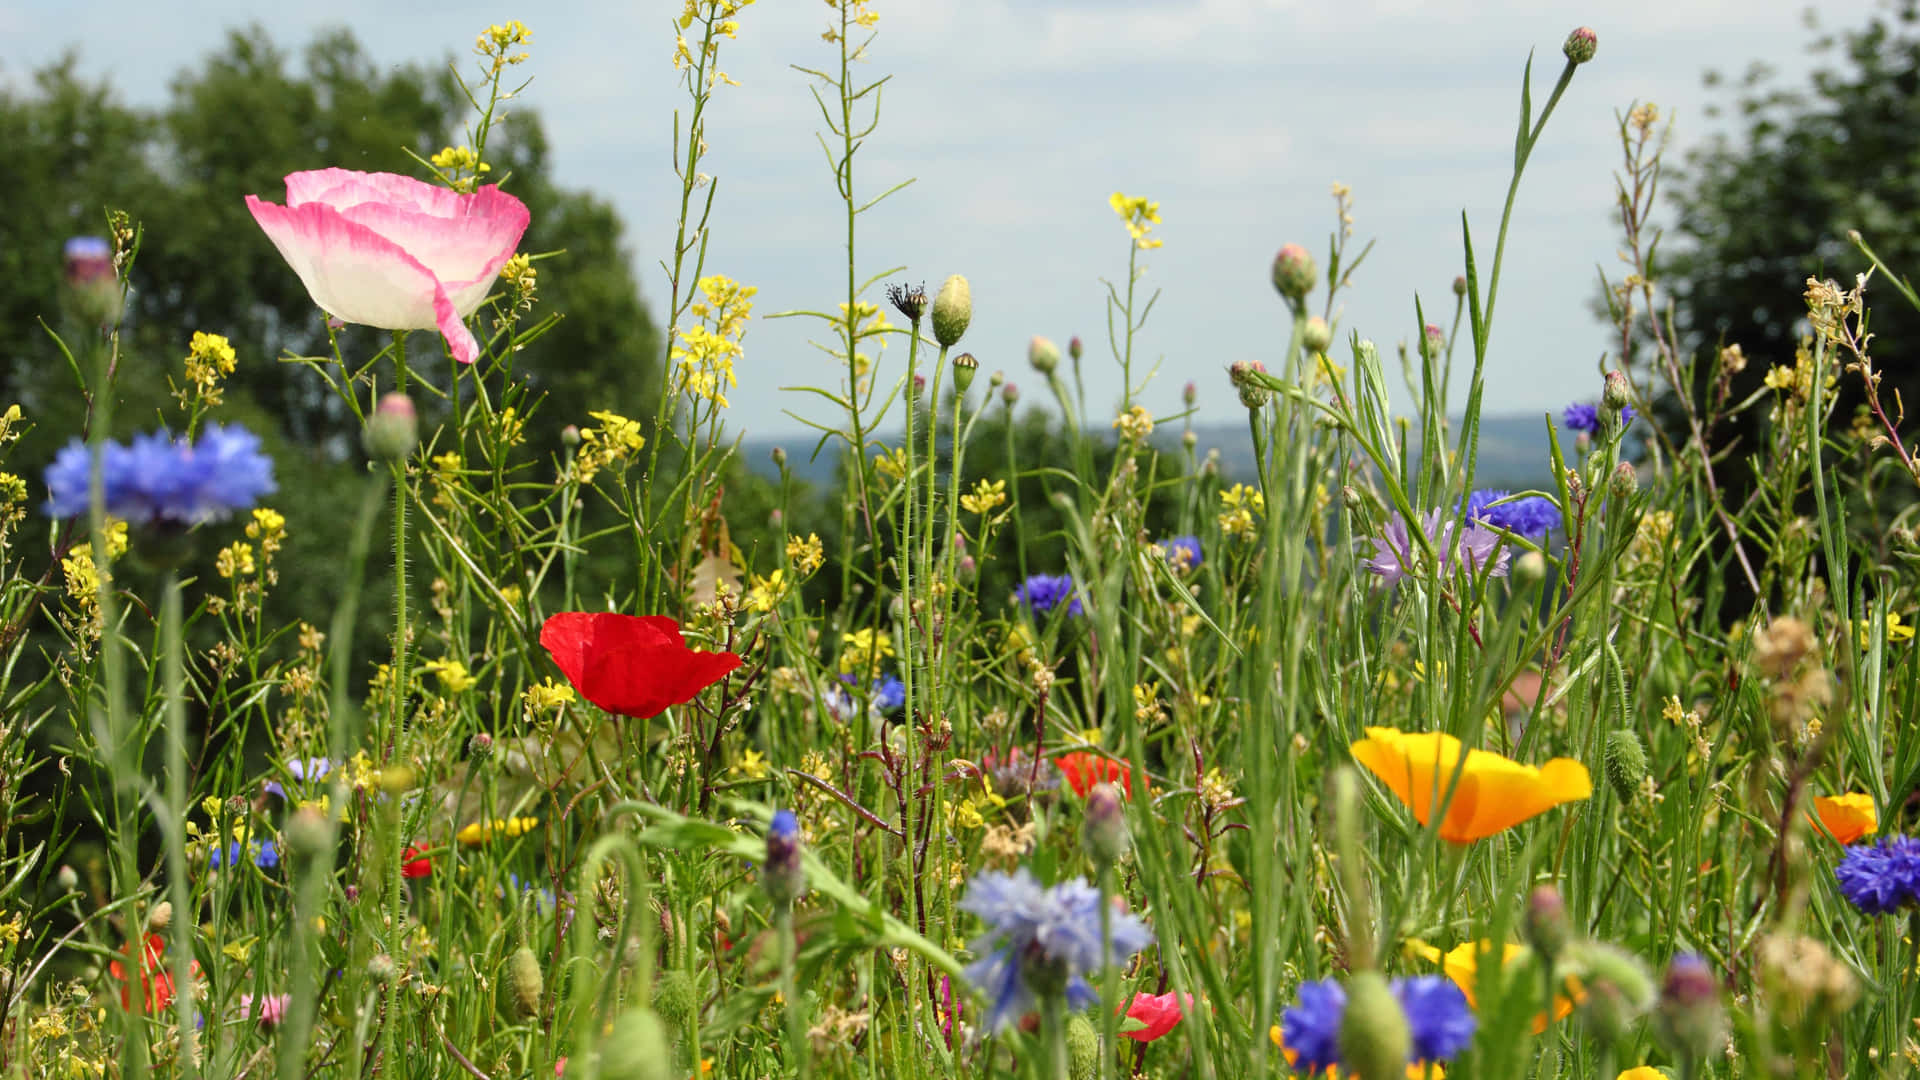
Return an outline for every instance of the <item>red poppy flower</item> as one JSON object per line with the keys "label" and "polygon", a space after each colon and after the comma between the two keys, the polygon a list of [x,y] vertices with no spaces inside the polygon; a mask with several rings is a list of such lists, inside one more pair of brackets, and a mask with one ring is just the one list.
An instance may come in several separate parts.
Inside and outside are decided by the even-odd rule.
{"label": "red poppy flower", "polygon": [[429,877],[433,871],[429,858],[421,854],[421,849],[413,845],[408,845],[403,851],[403,863],[401,871],[403,878],[416,879]]}
{"label": "red poppy flower", "polygon": [[1083,798],[1097,784],[1103,782],[1119,782],[1130,799],[1131,793],[1130,766],[1125,762],[1084,751],[1077,751],[1057,756],[1054,761],[1074,792]]}
{"label": "red poppy flower", "polygon": [[[141,946],[141,982],[146,1002],[146,1011],[150,1016],[165,1009],[174,1001],[175,987],[170,968],[165,961],[166,939],[157,934],[148,934]],[[108,968],[110,975],[124,984],[127,980],[126,966],[118,959],[110,961]],[[121,995],[123,1007],[131,1009],[130,987],[123,985]],[[197,977],[199,970],[197,960],[190,963],[190,971]],[[121,947],[122,956],[127,956],[131,947],[131,943]]]}
{"label": "red poppy flower", "polygon": [[1135,995],[1126,1010],[1126,1016],[1145,1025],[1144,1027],[1120,1032],[1122,1036],[1142,1042],[1151,1042],[1167,1034],[1180,1023],[1186,1010],[1191,1009],[1193,1001],[1192,994],[1183,995],[1173,992],[1158,995]]}
{"label": "red poppy flower", "polygon": [[741,658],[729,652],[711,652],[688,649],[676,621],[665,616],[631,616],[613,613],[561,612],[545,620],[540,640],[574,688],[588,700],[610,713],[636,718],[654,717],[668,707],[685,703],[741,665]]}

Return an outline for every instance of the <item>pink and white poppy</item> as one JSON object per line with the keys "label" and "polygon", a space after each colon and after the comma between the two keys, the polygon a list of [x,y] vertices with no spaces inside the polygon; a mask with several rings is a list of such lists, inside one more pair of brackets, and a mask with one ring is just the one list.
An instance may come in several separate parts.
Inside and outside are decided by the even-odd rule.
{"label": "pink and white poppy", "polygon": [[463,322],[484,302],[500,269],[513,254],[531,218],[523,202],[491,185],[472,193],[460,193],[403,176],[332,168],[287,175],[285,207],[246,196],[249,211],[303,282],[316,305],[339,320],[387,329],[439,329],[456,360],[469,364],[478,357],[479,344]]}

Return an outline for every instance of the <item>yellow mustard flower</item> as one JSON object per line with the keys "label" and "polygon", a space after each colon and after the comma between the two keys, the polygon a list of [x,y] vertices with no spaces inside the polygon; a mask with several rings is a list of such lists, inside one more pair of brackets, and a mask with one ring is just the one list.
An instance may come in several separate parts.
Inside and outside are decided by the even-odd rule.
{"label": "yellow mustard flower", "polygon": [[[1904,623],[1900,614],[1894,611],[1888,611],[1886,618],[1884,637],[1887,643],[1896,643],[1909,641],[1914,638],[1916,627],[1912,624]],[[1860,646],[1863,650],[1870,647],[1871,633],[1871,624],[1867,619],[1860,619],[1857,627]]]}
{"label": "yellow mustard flower", "polygon": [[819,570],[824,562],[824,551],[822,542],[816,534],[810,532],[804,540],[789,535],[786,545],[786,557],[798,575],[803,578],[808,577]]}
{"label": "yellow mustard flower", "polygon": [[497,833],[511,839],[530,833],[540,823],[537,817],[515,817],[507,819],[496,818],[489,822],[473,822],[462,828],[456,835],[456,839],[462,844],[469,847],[478,847],[491,841]]}
{"label": "yellow mustard flower", "polygon": [[960,497],[960,504],[966,511],[979,515],[986,515],[1006,501],[1005,480],[989,480],[982,478],[976,482],[973,491]]}
{"label": "yellow mustard flower", "polygon": [[777,569],[765,576],[753,575],[751,585],[746,597],[746,603],[750,611],[761,614],[771,613],[788,592],[791,586],[783,570]]}
{"label": "yellow mustard flower", "polygon": [[877,669],[881,660],[896,656],[891,637],[876,629],[865,628],[853,632],[842,634],[842,650],[839,660],[840,671],[844,674],[871,672]]}
{"label": "yellow mustard flower", "polygon": [[[1404,733],[1394,728],[1368,727],[1367,738],[1351,744],[1352,755],[1407,805],[1422,825],[1427,825],[1435,805],[1446,801],[1446,816],[1439,828],[1440,837],[1454,843],[1469,843],[1495,834],[1564,803],[1589,798],[1593,790],[1588,769],[1577,761],[1556,757],[1537,769],[1484,750],[1468,750],[1462,766],[1460,740],[1443,733]],[[1445,797],[1457,771],[1459,778],[1449,802]]]}
{"label": "yellow mustard flower", "polygon": [[571,687],[559,684],[550,675],[541,683],[528,686],[522,694],[523,700],[528,709],[534,711],[543,711],[556,709],[577,699]]}
{"label": "yellow mustard flower", "polygon": [[216,568],[221,577],[229,579],[253,574],[256,569],[253,546],[243,541],[236,541],[221,550],[216,557]]}
{"label": "yellow mustard flower", "polygon": [[473,676],[461,661],[444,658],[427,662],[424,666],[424,670],[436,676],[442,689],[449,694],[460,694],[474,687],[477,683],[477,678]]}
{"label": "yellow mustard flower", "polygon": [[768,774],[768,766],[767,759],[755,749],[747,748],[742,753],[738,762],[730,770],[744,776],[750,780],[763,780]]}
{"label": "yellow mustard flower", "polygon": [[1138,249],[1151,249],[1160,247],[1163,241],[1149,236],[1152,225],[1160,223],[1158,204],[1141,197],[1130,197],[1117,191],[1110,196],[1109,203],[1122,222]]}

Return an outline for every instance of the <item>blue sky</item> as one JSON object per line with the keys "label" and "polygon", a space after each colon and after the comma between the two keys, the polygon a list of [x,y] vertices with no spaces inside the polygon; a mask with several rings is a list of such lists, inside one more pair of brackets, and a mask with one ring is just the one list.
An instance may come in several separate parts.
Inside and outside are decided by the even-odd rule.
{"label": "blue sky", "polygon": [[[1164,292],[1135,349],[1161,372],[1145,400],[1159,414],[1177,411],[1181,384],[1198,381],[1202,420],[1239,420],[1223,371],[1233,360],[1270,358],[1285,338],[1284,311],[1266,277],[1275,250],[1293,240],[1322,255],[1335,222],[1330,184],[1352,186],[1357,241],[1378,240],[1340,309],[1341,325],[1389,346],[1414,334],[1414,298],[1451,313],[1450,282],[1461,267],[1460,212],[1469,213],[1483,260],[1489,258],[1510,166],[1519,79],[1529,49],[1536,50],[1536,109],[1559,71],[1565,33],[1583,23],[1599,32],[1599,57],[1580,71],[1532,160],[1514,218],[1488,371],[1488,410],[1527,414],[1597,395],[1607,336],[1588,311],[1599,267],[1616,272],[1612,174],[1620,161],[1613,111],[1649,99],[1676,118],[1676,156],[1716,129],[1701,76],[1708,67],[1735,74],[1760,59],[1796,83],[1807,69],[1802,5],[1792,0],[1617,0],[1605,5],[1496,0],[1354,0],[1336,5],[1295,0],[875,0],[880,19],[866,75],[890,74],[880,126],[859,158],[856,186],[863,196],[918,178],[861,222],[860,276],[903,265],[896,279],[936,285],[954,271],[970,277],[976,314],[963,348],[1037,390],[1024,361],[1030,335],[1087,340],[1090,405],[1098,415],[1118,396],[1120,379],[1104,348],[1103,278],[1123,279],[1128,240],[1106,202],[1115,189],[1158,200],[1164,220],[1144,284]],[[70,47],[133,102],[162,101],[168,79],[236,25],[256,20],[291,50],[323,26],[346,25],[382,61],[463,56],[483,24],[519,16],[535,31],[522,105],[542,113],[560,182],[599,191],[621,210],[648,301],[665,303],[659,258],[674,230],[671,111],[683,101],[670,61],[677,2],[553,2],[538,12],[416,0],[268,6],[221,0],[152,5],[121,0],[0,2],[0,34],[10,45],[0,78],[14,84]],[[833,52],[819,37],[831,9],[816,1],[763,0],[746,10],[721,65],[743,85],[722,90],[710,119],[707,170],[719,179],[708,267],[760,288],[756,312],[831,308],[844,297],[843,220],[815,135],[821,127],[806,78],[788,65],[827,66]],[[779,387],[837,380],[835,364],[807,343],[816,327],[801,319],[753,323],[731,421],[758,435],[794,430],[785,409],[829,421],[812,399]]]}

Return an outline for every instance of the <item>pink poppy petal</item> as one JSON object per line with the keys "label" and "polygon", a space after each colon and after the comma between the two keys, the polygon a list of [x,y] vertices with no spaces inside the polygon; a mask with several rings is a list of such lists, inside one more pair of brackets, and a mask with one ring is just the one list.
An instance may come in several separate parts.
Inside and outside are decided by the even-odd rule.
{"label": "pink poppy petal", "polygon": [[393,205],[447,217],[456,215],[461,196],[447,188],[392,173],[370,173],[337,168],[292,173],[286,179],[289,205],[319,202],[339,208],[370,202]]}
{"label": "pink poppy petal", "polygon": [[443,336],[453,357],[459,362],[465,364],[474,363],[480,353],[477,340],[462,320],[453,303],[443,288],[437,288],[434,301],[437,327]]}
{"label": "pink poppy petal", "polygon": [[436,297],[446,299],[436,275],[400,247],[363,226],[348,221],[323,203],[284,207],[247,196],[246,203],[253,216],[303,282],[315,303],[328,313],[354,323],[388,329],[438,329],[440,322]]}

